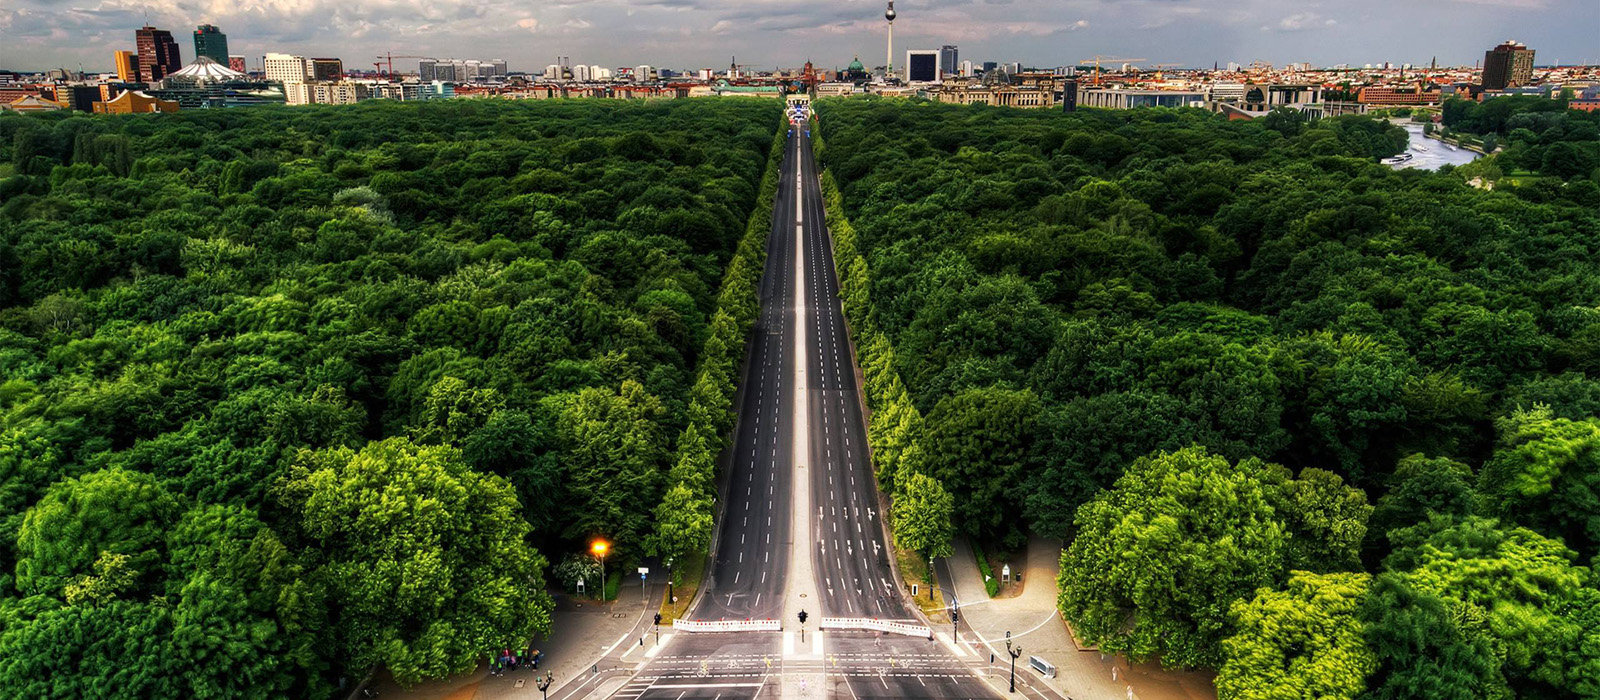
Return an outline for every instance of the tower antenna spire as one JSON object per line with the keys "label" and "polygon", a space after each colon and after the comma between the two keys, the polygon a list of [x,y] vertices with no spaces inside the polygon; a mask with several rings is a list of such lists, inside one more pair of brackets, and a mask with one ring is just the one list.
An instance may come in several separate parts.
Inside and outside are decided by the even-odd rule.
{"label": "tower antenna spire", "polygon": [[894,73],[893,68],[893,23],[897,16],[894,7],[894,0],[888,0],[888,5],[885,13],[885,17],[888,23],[886,59],[886,65],[885,82],[888,82],[892,77]]}

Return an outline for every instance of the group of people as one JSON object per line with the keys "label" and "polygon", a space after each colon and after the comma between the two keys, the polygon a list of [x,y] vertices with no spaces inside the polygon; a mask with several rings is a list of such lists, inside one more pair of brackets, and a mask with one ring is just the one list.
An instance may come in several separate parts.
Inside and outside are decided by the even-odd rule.
{"label": "group of people", "polygon": [[537,650],[530,649],[525,653],[508,649],[504,649],[496,654],[491,654],[490,661],[490,675],[501,676],[507,671],[515,671],[525,663],[530,665],[533,670],[537,671],[539,662],[544,654]]}

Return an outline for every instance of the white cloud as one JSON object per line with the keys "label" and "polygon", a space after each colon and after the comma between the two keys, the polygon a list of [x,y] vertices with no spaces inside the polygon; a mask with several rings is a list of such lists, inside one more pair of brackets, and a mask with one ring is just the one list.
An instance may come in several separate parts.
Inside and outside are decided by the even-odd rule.
{"label": "white cloud", "polygon": [[[882,57],[884,35],[881,0],[405,0],[0,0],[0,68],[35,69],[82,64],[89,70],[109,70],[112,50],[133,48],[133,31],[146,21],[174,32],[185,58],[193,57],[188,32],[198,23],[213,23],[228,33],[231,52],[255,58],[269,51],[341,56],[357,66],[386,51],[460,57],[504,57],[514,70],[541,67],[557,54],[599,65],[721,66],[735,53],[741,62],[767,67],[797,65],[809,58],[824,66],[844,65],[853,54]],[[1505,36],[1523,40],[1544,56],[1566,57],[1592,54],[1594,26],[1600,25],[1600,3],[1595,0],[1338,0],[1064,0],[900,0],[895,28],[896,51],[957,43],[964,58],[1023,62],[1041,66],[1065,65],[1095,53],[1146,56],[1153,60],[1209,65],[1214,61],[1411,62],[1431,60],[1470,64]],[[1318,34],[1351,27],[1333,42]],[[1438,29],[1419,39],[1418,26]]]}

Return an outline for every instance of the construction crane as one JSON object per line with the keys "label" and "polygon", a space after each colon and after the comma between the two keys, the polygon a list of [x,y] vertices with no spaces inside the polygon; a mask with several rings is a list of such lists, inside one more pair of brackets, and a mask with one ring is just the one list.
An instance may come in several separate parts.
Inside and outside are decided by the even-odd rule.
{"label": "construction crane", "polygon": [[1101,73],[1101,62],[1113,62],[1134,63],[1147,61],[1149,59],[1141,58],[1128,58],[1112,56],[1097,55],[1090,59],[1081,60],[1079,65],[1093,63],[1095,67],[1095,73],[1093,83],[1094,86],[1098,87]]}
{"label": "construction crane", "polygon": [[387,54],[375,57],[383,60],[374,63],[375,69],[380,69],[386,66],[388,71],[384,72],[384,77],[391,77],[394,75],[392,61],[393,58],[418,58],[416,59],[430,58],[429,56],[409,55],[395,55],[385,52]]}
{"label": "construction crane", "polygon": [[1166,69],[1180,67],[1184,64],[1178,63],[1156,63],[1151,66],[1156,72],[1156,80],[1159,81],[1165,80],[1163,74]]}

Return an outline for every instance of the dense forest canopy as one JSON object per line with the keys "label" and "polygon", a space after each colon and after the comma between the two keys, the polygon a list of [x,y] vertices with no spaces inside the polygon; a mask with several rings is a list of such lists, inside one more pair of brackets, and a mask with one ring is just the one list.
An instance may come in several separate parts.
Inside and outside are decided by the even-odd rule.
{"label": "dense forest canopy", "polygon": [[489,649],[520,646],[550,624],[543,552],[570,551],[595,534],[613,539],[621,556],[681,551],[710,529],[697,519],[667,531],[656,511],[709,518],[707,460],[725,423],[730,365],[755,304],[747,228],[759,230],[780,105],[762,100],[536,102],[462,101],[416,105],[376,101],[353,107],[203,111],[108,119],[66,114],[0,119],[0,696],[86,698],[113,681],[130,697],[329,697],[340,677],[383,663],[404,683],[469,669]]}
{"label": "dense forest canopy", "polygon": [[[820,101],[817,108],[844,308],[861,350],[880,480],[895,492],[949,490],[959,530],[987,545],[1017,548],[1028,530],[1066,539],[1059,601],[1077,631],[1104,649],[1181,666],[1217,667],[1223,698],[1489,698],[1600,697],[1600,594],[1591,568],[1600,553],[1600,195],[1595,117],[1574,113],[1450,107],[1446,121],[1503,119],[1494,129],[1544,123],[1534,142],[1520,133],[1503,159],[1537,159],[1545,179],[1481,190],[1457,173],[1391,169],[1374,161],[1404,146],[1400,127],[1361,116],[1304,123],[1283,112],[1237,123],[1197,110],[1056,113],[865,98]],[[1552,148],[1589,157],[1545,167]]]}

